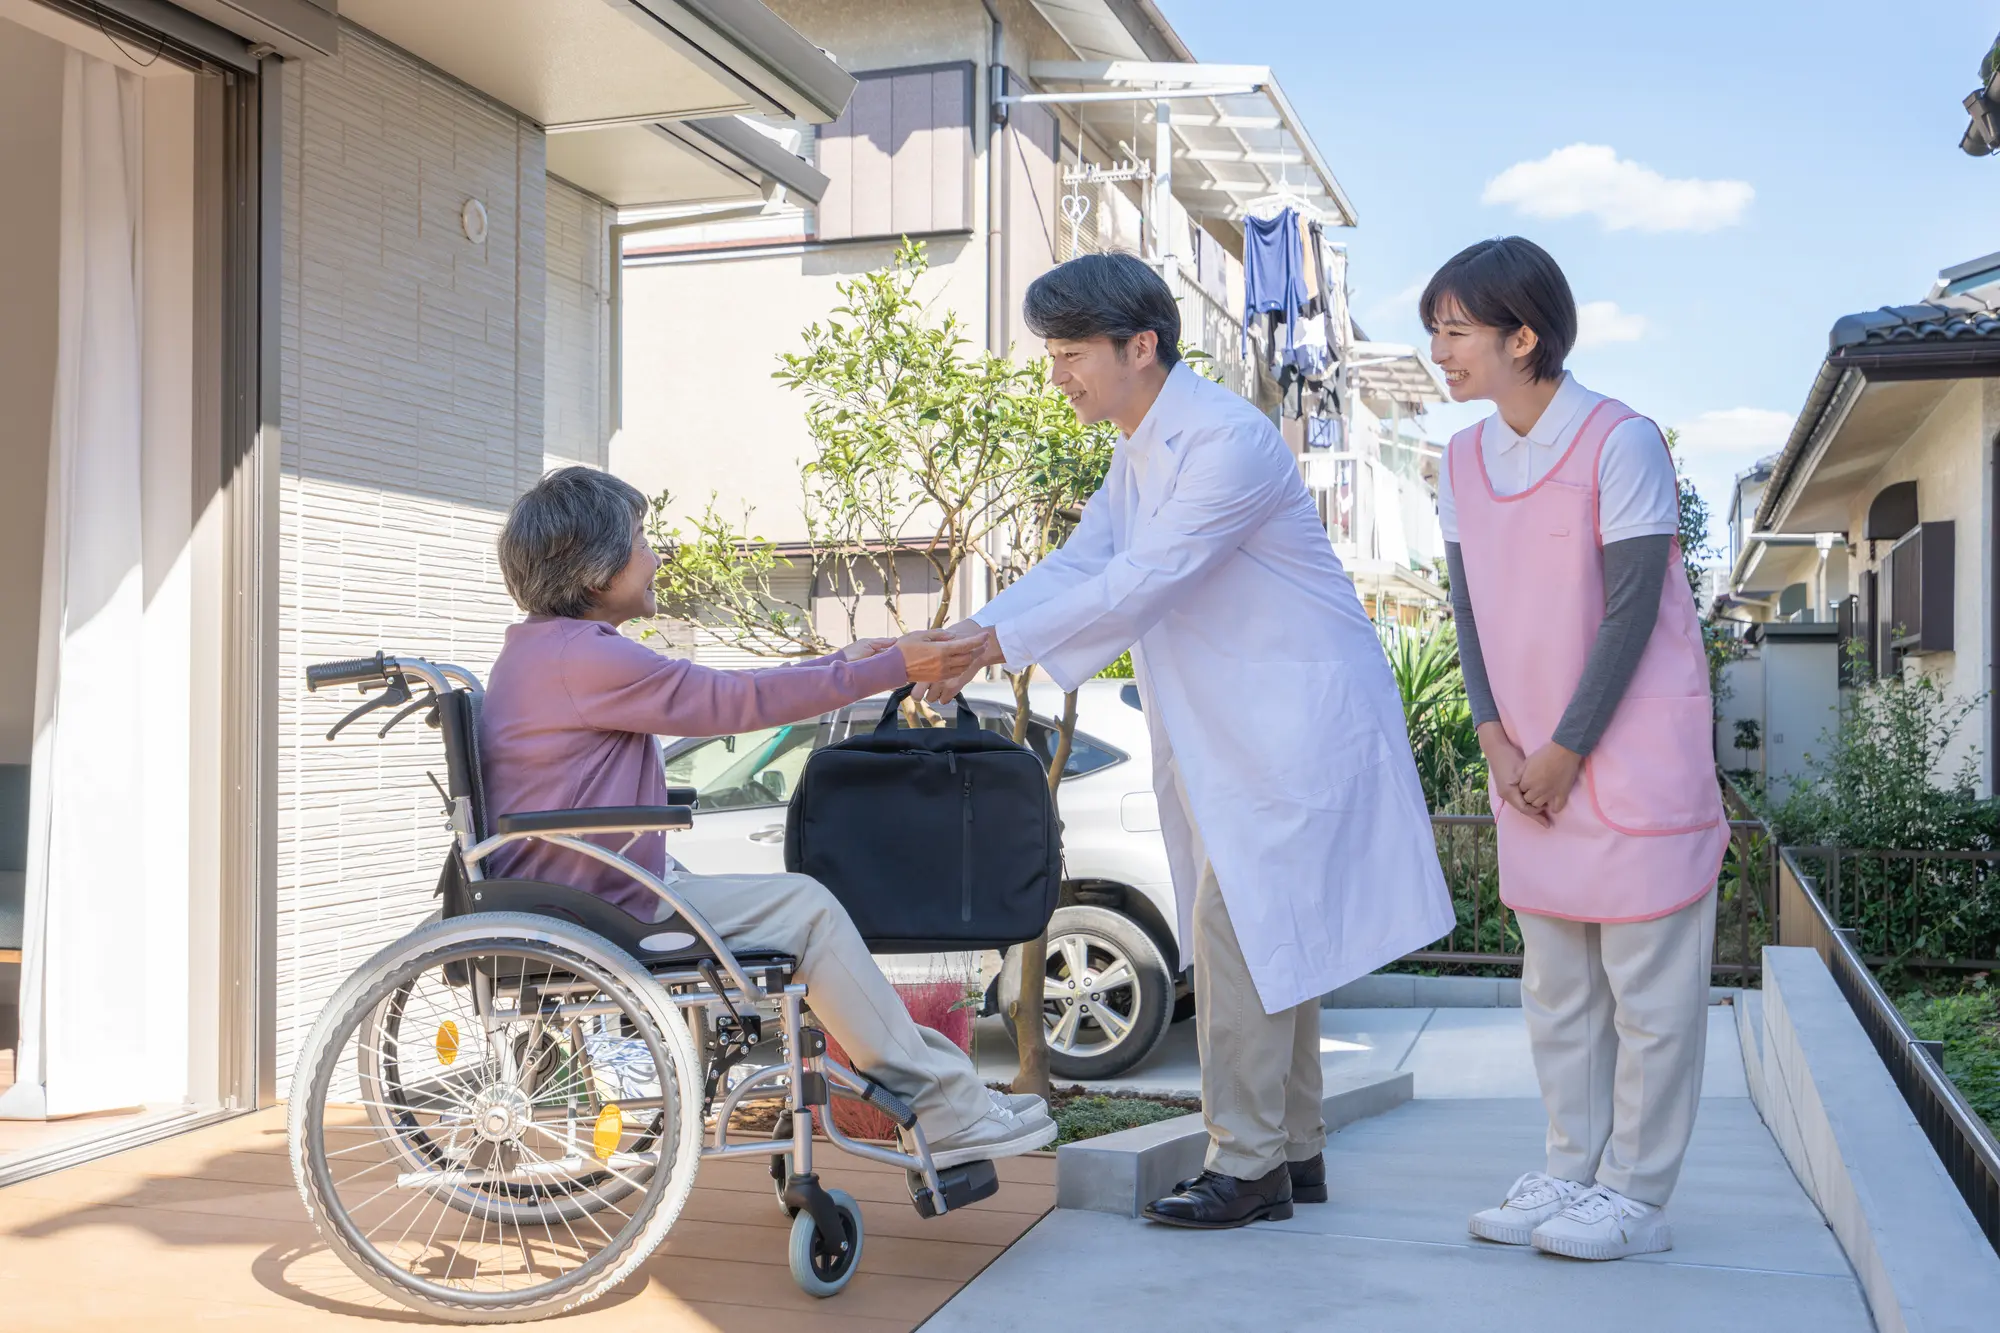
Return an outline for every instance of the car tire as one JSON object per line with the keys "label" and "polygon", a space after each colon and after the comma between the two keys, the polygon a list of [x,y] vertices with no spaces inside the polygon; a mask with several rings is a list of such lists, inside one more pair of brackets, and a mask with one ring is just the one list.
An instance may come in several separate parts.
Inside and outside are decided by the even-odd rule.
{"label": "car tire", "polygon": [[[1095,1081],[1116,1077],[1135,1066],[1156,1048],[1168,1030],[1175,1008],[1173,974],[1149,933],[1130,918],[1102,906],[1066,906],[1055,912],[1048,929],[1048,967],[1044,988],[1051,1077],[1080,1081]],[[1003,971],[998,995],[1001,1014],[1006,1017],[1018,993],[1011,966]],[[1109,988],[1103,986],[1098,973],[1116,976]],[[1069,983],[1079,966],[1075,989]]]}

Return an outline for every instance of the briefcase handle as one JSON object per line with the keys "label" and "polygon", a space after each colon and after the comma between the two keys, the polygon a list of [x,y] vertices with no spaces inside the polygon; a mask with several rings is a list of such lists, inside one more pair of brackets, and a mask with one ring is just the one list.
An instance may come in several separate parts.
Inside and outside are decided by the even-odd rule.
{"label": "briefcase handle", "polygon": [[[914,686],[906,684],[892,693],[886,704],[881,718],[875,730],[877,734],[895,730],[899,725],[898,718],[900,707],[910,697]],[[981,727],[978,717],[961,694],[957,699],[957,727],[962,730],[979,731]]]}

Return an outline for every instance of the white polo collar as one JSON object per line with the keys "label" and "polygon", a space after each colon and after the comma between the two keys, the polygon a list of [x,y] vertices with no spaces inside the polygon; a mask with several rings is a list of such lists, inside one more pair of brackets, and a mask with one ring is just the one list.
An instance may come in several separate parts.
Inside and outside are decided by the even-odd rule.
{"label": "white polo collar", "polygon": [[1490,424],[1494,427],[1487,437],[1496,451],[1503,454],[1513,449],[1525,439],[1545,448],[1554,448],[1591,395],[1566,371],[1556,393],[1526,436],[1517,435],[1498,412],[1494,413]]}

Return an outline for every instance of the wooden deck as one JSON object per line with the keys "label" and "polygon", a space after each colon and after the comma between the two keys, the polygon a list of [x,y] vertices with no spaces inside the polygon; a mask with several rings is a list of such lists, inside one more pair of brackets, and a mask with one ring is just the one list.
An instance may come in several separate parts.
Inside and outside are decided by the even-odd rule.
{"label": "wooden deck", "polygon": [[[282,1110],[274,1108],[0,1190],[0,1326],[12,1333],[59,1329],[74,1333],[151,1328],[239,1327],[272,1332],[428,1322],[375,1294],[324,1249],[308,1223],[290,1178]],[[819,1163],[825,1180],[851,1192],[863,1205],[867,1239],[861,1271],[842,1295],[821,1302],[799,1292],[786,1269],[787,1225],[760,1160],[715,1162],[702,1167],[691,1201],[664,1246],[619,1290],[558,1325],[584,1332],[643,1329],[650,1333],[824,1330],[865,1333],[912,1330],[1054,1206],[1054,1155],[1037,1154],[1001,1162],[1001,1194],[971,1208],[927,1223],[911,1208],[902,1173],[829,1151]]]}

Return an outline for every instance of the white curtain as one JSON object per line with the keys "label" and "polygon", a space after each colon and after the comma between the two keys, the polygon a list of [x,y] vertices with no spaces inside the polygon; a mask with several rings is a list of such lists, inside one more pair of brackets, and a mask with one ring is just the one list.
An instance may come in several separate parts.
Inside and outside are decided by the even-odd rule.
{"label": "white curtain", "polygon": [[142,570],[142,336],[140,320],[141,92],[137,77],[73,50],[67,56],[63,96],[59,348],[49,476],[31,791],[18,1083],[0,1102],[0,1116],[33,1118],[136,1106],[145,1100],[147,1007],[144,791],[138,759],[144,593]]}

